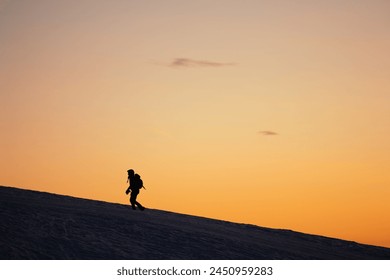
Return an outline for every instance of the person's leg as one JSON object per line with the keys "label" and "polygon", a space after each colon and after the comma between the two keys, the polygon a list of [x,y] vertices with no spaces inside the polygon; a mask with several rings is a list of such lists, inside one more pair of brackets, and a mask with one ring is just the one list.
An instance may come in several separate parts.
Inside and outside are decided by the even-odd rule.
{"label": "person's leg", "polygon": [[130,198],[130,203],[131,205],[133,210],[136,210],[136,196],[138,195],[132,192]]}
{"label": "person's leg", "polygon": [[135,204],[140,210],[144,210],[145,208],[136,200],[139,193],[139,191],[137,192],[138,191],[133,191],[132,194],[132,206],[134,210],[135,208]]}
{"label": "person's leg", "polygon": [[138,201],[135,201],[135,203],[139,209],[143,211],[144,209],[145,211],[145,207],[143,207]]}

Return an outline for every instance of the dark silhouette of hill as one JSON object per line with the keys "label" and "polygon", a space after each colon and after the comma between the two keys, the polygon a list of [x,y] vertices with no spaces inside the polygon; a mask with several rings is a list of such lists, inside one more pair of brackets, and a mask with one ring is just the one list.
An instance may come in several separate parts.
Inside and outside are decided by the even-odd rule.
{"label": "dark silhouette of hill", "polygon": [[331,238],[300,233],[288,230],[273,229],[244,224],[240,224],[217,220],[157,210],[133,211],[129,205],[123,205],[8,187],[0,187],[0,259],[123,259],[285,259],[296,259],[300,260],[315,259],[390,259],[390,249]]}

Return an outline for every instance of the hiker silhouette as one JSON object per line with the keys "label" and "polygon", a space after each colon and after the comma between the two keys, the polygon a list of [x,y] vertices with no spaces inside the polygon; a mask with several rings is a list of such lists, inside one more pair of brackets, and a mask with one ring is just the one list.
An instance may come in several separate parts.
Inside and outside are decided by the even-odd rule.
{"label": "hiker silhouette", "polygon": [[126,195],[130,193],[130,203],[132,207],[133,211],[137,209],[137,206],[141,211],[145,210],[145,206],[144,208],[137,200],[137,197],[139,193],[141,188],[143,188],[143,182],[139,174],[137,174],[131,169],[130,169],[126,172],[128,172],[128,180],[129,186],[126,191]]}

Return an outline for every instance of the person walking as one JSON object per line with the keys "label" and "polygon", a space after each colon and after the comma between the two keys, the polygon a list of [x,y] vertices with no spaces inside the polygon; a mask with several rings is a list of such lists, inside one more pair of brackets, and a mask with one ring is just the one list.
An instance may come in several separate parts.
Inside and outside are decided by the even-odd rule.
{"label": "person walking", "polygon": [[134,170],[130,169],[129,171],[128,169],[128,178],[129,186],[127,190],[126,189],[126,194],[129,194],[131,191],[130,198],[130,203],[132,207],[133,210],[140,209],[141,211],[145,210],[145,206],[144,208],[137,200],[137,197],[139,193],[141,188],[145,188],[143,186],[143,182],[139,174],[135,174]]}

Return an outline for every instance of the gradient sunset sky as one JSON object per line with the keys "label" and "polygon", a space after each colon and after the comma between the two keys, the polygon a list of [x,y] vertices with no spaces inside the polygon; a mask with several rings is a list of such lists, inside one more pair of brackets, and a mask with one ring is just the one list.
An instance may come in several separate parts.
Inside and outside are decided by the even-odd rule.
{"label": "gradient sunset sky", "polygon": [[0,1],[0,150],[0,185],[10,186],[126,204],[127,169],[132,168],[142,176],[146,189],[140,192],[139,200],[147,207],[275,228],[282,228],[390,247],[390,0],[265,1],[259,0],[136,1],[70,0]]}

